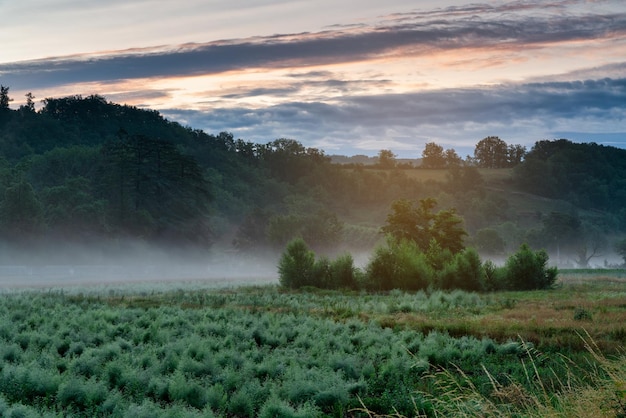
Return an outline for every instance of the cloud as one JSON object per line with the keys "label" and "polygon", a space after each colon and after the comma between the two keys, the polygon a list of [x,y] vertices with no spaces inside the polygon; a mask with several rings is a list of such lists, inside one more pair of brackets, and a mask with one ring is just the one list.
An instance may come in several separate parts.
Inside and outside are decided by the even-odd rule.
{"label": "cloud", "polygon": [[[120,51],[104,54],[63,57],[5,64],[0,65],[0,76],[5,84],[19,90],[43,88],[63,84],[159,77],[188,76],[219,73],[249,68],[304,68],[324,65],[364,61],[407,54],[412,56],[427,55],[434,51],[459,50],[469,48],[495,48],[516,50],[537,47],[548,44],[607,38],[621,39],[626,33],[626,13],[620,12],[598,14],[546,13],[547,7],[527,2],[511,2],[497,8],[484,5],[461,8],[450,8],[436,12],[388,16],[382,23],[310,33],[268,36],[235,40]],[[537,12],[533,14],[506,14],[522,9]],[[567,2],[550,2],[550,7],[563,8]]]}
{"label": "cloud", "polygon": [[332,152],[374,153],[383,147],[419,154],[424,143],[433,140],[455,148],[462,154],[486,135],[499,135],[508,142],[531,144],[535,141],[570,132],[604,135],[614,141],[625,131],[626,105],[625,85],[626,15],[620,1],[547,0],[484,3],[384,15],[374,21],[328,26],[324,31],[272,35],[208,42],[140,48],[0,64],[0,83],[22,94],[30,90],[39,96],[55,91],[70,94],[96,92],[109,100],[149,106],[161,110],[167,117],[210,132],[230,131],[244,139],[262,143],[287,136]]}
{"label": "cloud", "polygon": [[[200,111],[171,109],[162,112],[169,117],[210,132],[231,131],[247,140],[265,143],[282,136],[298,139],[308,146],[316,146],[331,152],[335,149],[349,150],[354,153],[370,152],[389,147],[402,150],[414,150],[413,156],[420,153],[424,143],[433,140],[456,147],[464,153],[471,153],[471,148],[479,140],[488,135],[499,135],[508,142],[531,146],[537,140],[559,137],[571,127],[596,129],[598,142],[609,139],[606,135],[608,128],[612,144],[621,136],[626,147],[626,134],[623,123],[626,116],[626,78],[564,82],[553,82],[503,85],[487,88],[449,89],[417,93],[342,97],[330,103],[312,102],[290,102],[260,109],[240,108]],[[587,132],[587,139],[594,140],[593,132]]]}

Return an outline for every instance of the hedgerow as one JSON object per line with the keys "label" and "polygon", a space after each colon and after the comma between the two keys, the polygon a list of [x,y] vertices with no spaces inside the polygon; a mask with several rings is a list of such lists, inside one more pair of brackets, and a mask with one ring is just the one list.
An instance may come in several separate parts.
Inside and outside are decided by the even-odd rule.
{"label": "hedgerow", "polygon": [[315,253],[309,249],[303,239],[298,238],[289,243],[279,262],[279,281],[284,287],[297,288],[308,286],[331,289],[341,288],[350,289],[361,289],[373,291],[386,291],[397,289],[413,291],[431,289],[478,291],[548,289],[554,285],[558,272],[556,267],[548,267],[548,255],[544,250],[534,251],[524,243],[515,254],[510,255],[504,266],[498,267],[489,260],[483,262],[475,249],[465,248],[455,253],[446,248],[442,248],[435,240],[431,240],[430,246],[425,252],[412,240],[388,238],[386,244],[375,249],[364,271],[355,267],[353,259],[349,254],[343,255],[332,261],[323,255],[316,259]]}

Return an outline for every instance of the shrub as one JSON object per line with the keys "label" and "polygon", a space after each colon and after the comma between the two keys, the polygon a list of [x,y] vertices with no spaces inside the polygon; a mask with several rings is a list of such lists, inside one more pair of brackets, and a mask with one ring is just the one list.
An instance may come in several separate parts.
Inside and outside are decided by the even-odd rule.
{"label": "shrub", "polygon": [[22,351],[19,346],[15,344],[10,344],[12,345],[7,345],[2,348],[1,359],[8,363],[18,363],[21,359]]}
{"label": "shrub", "polygon": [[315,253],[309,249],[303,239],[297,238],[289,243],[279,262],[278,268],[279,272],[279,280],[282,286],[293,288],[300,288],[306,286],[312,286],[320,288],[356,288],[359,283],[359,271],[355,268],[353,259],[350,254],[344,254],[331,261],[327,257],[323,256],[315,260]]}
{"label": "shrub", "polygon": [[557,271],[556,267],[547,268],[548,254],[543,250],[533,252],[527,244],[522,244],[519,250],[514,254],[508,258],[505,264],[506,272],[506,285],[510,290],[518,290],[546,289],[552,287],[556,279]]}
{"label": "shrub", "polygon": [[370,289],[379,290],[389,290],[393,289],[393,283],[396,272],[396,260],[390,248],[381,246],[376,248],[372,257],[366,268],[366,272],[367,278],[366,287]]}
{"label": "shrub", "polygon": [[486,260],[483,265],[483,274],[481,288],[486,291],[493,291],[503,289],[505,284],[504,282],[506,277],[506,271],[504,268],[496,266],[491,260]]}
{"label": "shrub", "polygon": [[238,391],[230,397],[228,405],[228,411],[232,416],[241,417],[254,417],[254,406],[252,401],[248,395],[245,391]]}
{"label": "shrub", "polygon": [[306,285],[310,286],[314,286],[320,288],[330,288],[334,287],[332,282],[331,269],[331,264],[330,260],[326,256],[322,256],[315,261],[313,265],[309,279],[310,280]]}
{"label": "shrub", "polygon": [[123,416],[125,418],[152,418],[161,416],[160,412],[160,408],[155,404],[149,400],[144,400],[141,405],[135,405],[137,404],[130,405],[128,409]]}
{"label": "shrub", "polygon": [[269,398],[265,403],[259,412],[259,418],[294,418],[298,416],[295,411],[287,402],[273,398]]}
{"label": "shrub", "polygon": [[467,248],[453,256],[448,250],[442,251],[438,245],[432,243],[427,256],[430,263],[436,270],[436,276],[435,283],[436,287],[443,289],[459,289],[471,291],[475,291],[482,290],[482,285],[484,273],[483,267],[478,253],[473,248]]}
{"label": "shrub", "polygon": [[106,390],[102,384],[93,380],[88,381],[76,378],[72,378],[60,386],[57,395],[58,402],[63,408],[72,407],[81,410],[85,410],[101,403],[106,399]]}
{"label": "shrub", "polygon": [[357,288],[357,273],[352,255],[347,253],[339,256],[334,260],[333,260],[330,266],[332,287],[339,288],[349,288],[353,289]]}
{"label": "shrub", "polygon": [[199,384],[192,380],[190,381],[185,378],[182,373],[177,373],[171,381],[170,381],[168,390],[170,398],[175,401],[181,401],[194,408],[201,409],[206,405],[208,401],[206,393]]}
{"label": "shrub", "polygon": [[41,416],[34,408],[20,404],[15,404],[9,409],[4,412],[2,416],[9,418],[37,418]]}
{"label": "shrub", "polygon": [[581,321],[592,321],[593,317],[591,312],[586,309],[581,307],[577,307],[574,311],[574,320]]}
{"label": "shrub", "polygon": [[448,249],[443,249],[437,241],[433,239],[430,241],[429,246],[426,252],[426,257],[429,264],[435,271],[439,271],[444,269],[446,265],[450,264],[453,260],[453,256],[452,252]]}
{"label": "shrub", "polygon": [[260,410],[258,416],[261,418],[312,418],[322,416],[322,412],[313,405],[309,403],[305,403],[296,410],[287,402],[276,398],[269,398]]}
{"label": "shrub", "polygon": [[471,291],[477,291],[482,289],[482,285],[484,272],[480,258],[476,250],[472,248],[467,248],[455,256],[455,262],[457,270],[457,284],[456,288]]}
{"label": "shrub", "polygon": [[413,241],[404,240],[397,242],[389,239],[387,247],[378,247],[375,252],[367,267],[368,287],[379,290],[389,290],[396,289],[417,290],[427,288],[432,280],[432,272],[426,257]]}
{"label": "shrub", "polygon": [[222,411],[226,406],[228,402],[228,396],[224,388],[221,384],[217,383],[207,389],[206,394],[207,402],[209,407],[214,411]]}
{"label": "shrub", "polygon": [[302,238],[297,238],[288,243],[285,251],[281,256],[278,267],[280,284],[285,287],[296,288],[312,284],[312,274],[314,270],[315,259],[315,255],[307,246]]}
{"label": "shrub", "polygon": [[342,405],[346,405],[348,403],[349,395],[345,387],[339,387],[335,386],[318,392],[313,398],[315,405],[319,407],[323,412],[337,416],[343,416],[342,410]]}

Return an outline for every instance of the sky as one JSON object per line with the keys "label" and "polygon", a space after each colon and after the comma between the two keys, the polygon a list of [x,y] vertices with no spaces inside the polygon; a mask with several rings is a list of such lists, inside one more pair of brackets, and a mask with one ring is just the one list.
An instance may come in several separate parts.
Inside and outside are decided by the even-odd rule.
{"label": "sky", "polygon": [[13,109],[25,102],[25,93],[32,92],[38,101],[45,98],[97,94],[112,102],[159,110],[167,119],[214,134],[225,131],[247,141],[263,143],[288,137],[329,154],[376,155],[380,149],[390,149],[400,158],[419,158],[428,141],[456,150],[460,156],[472,155],[475,144],[486,136],[497,136],[509,143],[531,147],[538,140],[565,138],[626,148],[626,3],[622,0],[483,0],[478,2],[446,0],[297,0],[166,0],[0,0],[0,85],[9,86]]}

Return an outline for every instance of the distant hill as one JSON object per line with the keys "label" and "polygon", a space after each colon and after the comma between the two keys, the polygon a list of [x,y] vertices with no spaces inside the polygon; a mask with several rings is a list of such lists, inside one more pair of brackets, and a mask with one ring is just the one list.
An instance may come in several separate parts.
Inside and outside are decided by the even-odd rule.
{"label": "distant hill", "polygon": [[[370,166],[378,164],[378,157],[372,157],[365,155],[360,155],[348,156],[332,154],[330,156],[332,163],[337,164],[350,165],[348,164]],[[421,164],[421,159],[407,159],[397,158],[396,162],[401,165],[409,165],[415,167],[419,167]]]}
{"label": "distant hill", "polygon": [[581,265],[588,257],[610,252],[611,240],[626,232],[626,150],[592,144],[578,144],[565,140],[537,142],[522,162],[513,168],[491,169],[460,165],[446,169],[421,169],[419,159],[396,159],[396,168],[381,168],[377,157],[326,155],[323,150],[305,147],[295,139],[279,139],[263,144],[237,139],[227,132],[212,134],[171,122],[155,111],[112,103],[99,96],[46,99],[42,110],[0,108],[0,242],[29,247],[34,241],[117,242],[125,238],[184,247],[190,245],[206,248],[217,245],[237,251],[281,250],[293,236],[302,236],[312,248],[336,251],[350,247],[370,251],[382,238],[380,231],[393,200],[435,197],[442,208],[455,208],[465,221],[470,244],[497,255],[515,249],[521,242],[547,248]]}
{"label": "distant hill", "polygon": [[579,207],[626,214],[626,164],[626,150],[594,143],[574,143],[565,139],[551,141],[539,141],[526,156],[523,164],[519,165],[514,172],[514,182],[527,192],[550,198],[566,200]]}

